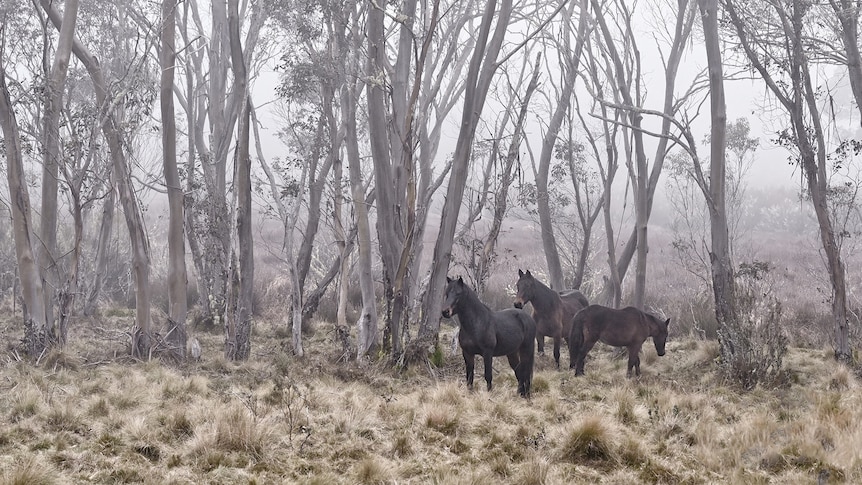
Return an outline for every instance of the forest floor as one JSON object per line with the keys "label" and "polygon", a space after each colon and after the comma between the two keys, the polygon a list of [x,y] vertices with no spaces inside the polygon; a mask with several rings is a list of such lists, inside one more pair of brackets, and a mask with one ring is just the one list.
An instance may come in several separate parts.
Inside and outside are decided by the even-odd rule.
{"label": "forest floor", "polygon": [[463,360],[447,345],[456,328],[444,324],[445,360],[443,366],[396,371],[382,363],[341,362],[331,325],[320,323],[305,342],[306,356],[298,359],[289,353],[289,332],[264,322],[255,324],[252,359],[236,364],[222,358],[222,335],[198,333],[204,352],[200,361],[178,366],[158,361],[139,362],[126,357],[127,334],[116,329],[132,327],[130,317],[121,313],[74,325],[67,350],[44,356],[38,366],[22,361],[13,349],[23,332],[9,315],[0,318],[0,337],[11,344],[0,353],[0,484],[104,483],[187,484],[215,483],[422,484],[700,483],[861,483],[862,471],[862,387],[855,371],[833,361],[830,349],[791,349],[784,363],[789,377],[783,387],[740,391],[718,377],[716,342],[671,339],[665,357],[658,357],[649,340],[644,346],[641,378],[625,378],[626,359],[616,350],[598,344],[589,357],[584,378],[555,369],[549,356],[539,357],[530,400],[517,397],[515,378],[504,359],[495,360],[494,389],[488,393],[479,371],[474,393],[465,389]]}

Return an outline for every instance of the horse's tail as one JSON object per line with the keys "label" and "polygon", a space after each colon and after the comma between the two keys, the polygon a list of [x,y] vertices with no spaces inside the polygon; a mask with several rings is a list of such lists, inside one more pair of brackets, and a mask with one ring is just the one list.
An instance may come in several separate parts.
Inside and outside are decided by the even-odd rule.
{"label": "horse's tail", "polygon": [[587,317],[587,313],[586,308],[581,310],[574,316],[569,336],[569,344],[570,368],[574,368],[576,364],[578,355],[580,353],[584,340],[584,327]]}
{"label": "horse's tail", "polygon": [[535,343],[537,329],[535,321],[531,315],[523,310],[518,313],[524,330],[524,346],[528,341],[531,350],[530,354],[533,355],[535,352]]}

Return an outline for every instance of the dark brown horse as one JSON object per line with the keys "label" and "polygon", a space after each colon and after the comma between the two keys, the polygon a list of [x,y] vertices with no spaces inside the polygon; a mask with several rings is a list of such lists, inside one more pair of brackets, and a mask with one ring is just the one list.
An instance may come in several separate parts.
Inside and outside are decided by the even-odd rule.
{"label": "dark brown horse", "polygon": [[475,355],[482,355],[485,367],[484,374],[488,390],[492,390],[492,357],[506,355],[518,381],[518,391],[521,396],[529,397],[533,372],[535,348],[533,342],[536,330],[535,323],[531,316],[522,310],[510,309],[494,311],[480,301],[474,290],[467,286],[460,277],[456,281],[447,277],[442,316],[446,318],[458,315],[460,326],[458,338],[466,366],[466,381],[469,389],[473,390]]}
{"label": "dark brown horse", "polygon": [[[628,359],[627,376],[631,377],[633,367],[637,376],[640,376],[640,364],[639,353],[646,338],[651,336],[659,357],[664,355],[670,319],[663,321],[634,307],[627,307],[619,310],[597,305],[590,305],[575,316],[571,330],[570,341],[570,367],[575,368],[575,375],[583,375],[585,357],[598,340],[608,345],[628,348]],[[572,347],[578,350],[571,351]]]}
{"label": "dark brown horse", "polygon": [[576,313],[588,305],[586,297],[579,290],[570,290],[559,292],[553,290],[534,277],[529,270],[525,273],[518,269],[517,294],[514,301],[515,308],[522,308],[527,302],[531,303],[533,308],[532,315],[536,323],[536,337],[539,353],[544,354],[544,341],[545,335],[554,339],[554,359],[559,370],[560,343],[562,337],[568,342],[572,320]]}

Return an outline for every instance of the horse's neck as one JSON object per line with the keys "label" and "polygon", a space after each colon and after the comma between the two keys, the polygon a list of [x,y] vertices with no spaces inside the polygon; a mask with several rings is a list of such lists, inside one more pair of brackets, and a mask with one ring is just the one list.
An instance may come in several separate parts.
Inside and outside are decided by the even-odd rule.
{"label": "horse's neck", "polygon": [[561,301],[559,293],[549,287],[538,281],[535,281],[536,285],[532,302],[533,306],[541,310],[550,310],[559,305]]}
{"label": "horse's neck", "polygon": [[490,308],[479,300],[477,296],[473,294],[469,294],[467,298],[468,302],[462,302],[458,310],[460,326],[467,331],[474,332],[485,326],[481,324],[490,320],[485,316],[491,312]]}
{"label": "horse's neck", "polygon": [[654,336],[659,333],[659,326],[656,321],[648,315],[644,315],[644,322],[647,328],[649,336]]}

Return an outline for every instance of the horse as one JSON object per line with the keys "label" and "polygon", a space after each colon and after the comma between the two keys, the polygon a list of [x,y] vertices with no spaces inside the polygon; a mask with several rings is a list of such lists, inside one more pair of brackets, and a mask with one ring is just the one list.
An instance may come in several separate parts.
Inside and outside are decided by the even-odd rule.
{"label": "horse", "polygon": [[515,308],[522,308],[527,302],[532,303],[532,315],[537,325],[536,339],[539,353],[544,355],[544,337],[548,336],[554,339],[554,349],[553,354],[557,369],[559,369],[560,345],[561,338],[565,338],[568,344],[572,319],[578,311],[588,306],[588,300],[579,290],[570,290],[559,292],[553,290],[538,280],[527,269],[526,273],[518,269],[519,278],[516,285],[517,293],[514,302]]}
{"label": "horse", "polygon": [[460,326],[458,338],[466,366],[466,382],[469,389],[473,390],[475,355],[482,355],[484,363],[484,374],[488,390],[492,390],[492,357],[505,355],[517,378],[519,395],[526,398],[530,396],[534,362],[535,349],[533,343],[536,331],[536,325],[532,317],[523,310],[511,309],[494,311],[480,301],[476,293],[460,277],[456,280],[448,278],[441,315],[446,319],[458,314]]}
{"label": "horse", "polygon": [[584,375],[584,362],[587,354],[598,341],[612,346],[628,348],[628,358],[627,377],[631,377],[633,368],[637,376],[640,376],[640,364],[639,353],[644,342],[648,337],[652,337],[658,356],[664,356],[670,318],[664,321],[650,314],[633,307],[627,307],[619,310],[597,305],[590,305],[578,313],[573,320],[569,342],[574,351],[570,351],[570,368],[575,368],[575,375]]}

